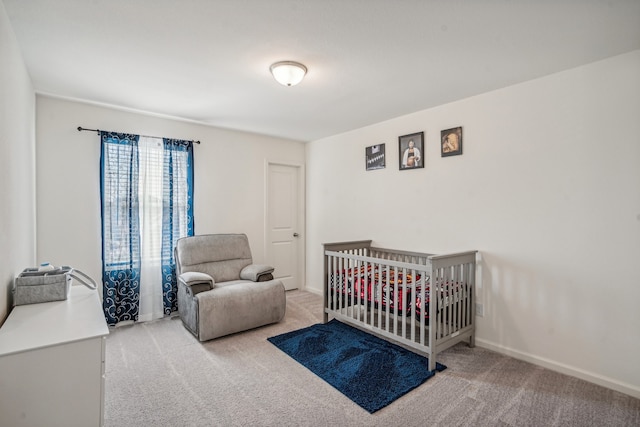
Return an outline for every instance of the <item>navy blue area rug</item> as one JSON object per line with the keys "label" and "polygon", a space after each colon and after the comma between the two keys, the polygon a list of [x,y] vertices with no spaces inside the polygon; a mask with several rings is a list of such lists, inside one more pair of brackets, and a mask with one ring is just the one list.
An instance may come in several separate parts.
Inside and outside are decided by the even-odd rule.
{"label": "navy blue area rug", "polygon": [[[370,413],[374,413],[425,382],[434,375],[435,371],[428,371],[428,359],[394,344],[342,323],[334,319],[326,324],[317,324],[309,327],[268,338],[271,343],[310,370]],[[447,368],[437,362],[436,370],[441,371]]]}

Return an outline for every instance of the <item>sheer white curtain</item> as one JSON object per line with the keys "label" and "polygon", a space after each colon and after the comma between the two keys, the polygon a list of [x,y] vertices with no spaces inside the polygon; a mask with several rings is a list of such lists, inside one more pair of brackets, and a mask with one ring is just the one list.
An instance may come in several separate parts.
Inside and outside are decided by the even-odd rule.
{"label": "sheer white curtain", "polygon": [[162,138],[140,136],[138,145],[139,155],[139,183],[138,187],[141,246],[140,296],[138,321],[147,321],[156,319],[164,316],[162,278],[162,235],[163,213],[163,157],[164,151]]}

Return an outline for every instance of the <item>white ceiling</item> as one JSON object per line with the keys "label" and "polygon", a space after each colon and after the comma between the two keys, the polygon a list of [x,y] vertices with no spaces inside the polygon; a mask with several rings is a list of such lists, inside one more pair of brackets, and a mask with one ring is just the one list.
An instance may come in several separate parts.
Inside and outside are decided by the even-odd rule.
{"label": "white ceiling", "polygon": [[[185,119],[216,126],[306,141],[311,141],[613,56],[640,48],[640,0],[315,0],[2,0],[36,90],[41,93]],[[270,64],[284,59],[303,62],[310,71],[299,86],[288,88],[277,84],[268,71]]]}

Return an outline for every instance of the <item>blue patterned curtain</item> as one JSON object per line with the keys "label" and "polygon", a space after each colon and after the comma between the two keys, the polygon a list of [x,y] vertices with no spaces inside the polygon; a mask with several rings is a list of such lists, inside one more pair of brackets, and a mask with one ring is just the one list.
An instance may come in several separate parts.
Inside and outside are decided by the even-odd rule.
{"label": "blue patterned curtain", "polygon": [[140,273],[140,240],[138,182],[138,152],[137,148],[139,136],[135,135],[101,132],[101,202],[102,224],[103,294],[103,307],[107,323],[111,325],[124,320],[137,320],[139,307]]}
{"label": "blue patterned curtain", "polygon": [[[175,263],[172,251],[178,238],[194,235],[193,210],[193,147],[190,141],[158,139],[158,149],[154,144],[147,144],[149,138],[145,137],[145,150],[156,150],[157,155],[146,151],[142,157],[140,136],[101,131],[101,196],[102,204],[103,306],[107,323],[111,325],[128,320],[136,321],[154,318],[154,314],[145,312],[150,303],[144,303],[153,297],[146,291],[141,293],[141,289],[157,288],[162,297],[162,309],[165,315],[177,310]],[[161,260],[155,261],[140,247],[153,246],[156,239],[161,242]],[[157,220],[157,224],[146,223],[155,215],[145,215],[145,209],[154,209],[159,198],[162,203],[162,218]],[[147,162],[156,161],[157,167],[141,166],[141,157]],[[154,274],[149,274],[148,267],[158,265],[157,281]],[[145,180],[149,182],[162,182],[162,186],[144,185]],[[147,231],[141,234],[143,216]],[[149,173],[163,174],[150,180]],[[149,237],[149,230],[157,230],[157,234]],[[145,206],[145,201],[153,206]]]}
{"label": "blue patterned curtain", "polygon": [[163,184],[162,249],[163,305],[165,314],[168,315],[177,310],[177,291],[176,270],[173,249],[178,238],[194,235],[193,212],[193,147],[192,142],[172,139],[164,139]]}

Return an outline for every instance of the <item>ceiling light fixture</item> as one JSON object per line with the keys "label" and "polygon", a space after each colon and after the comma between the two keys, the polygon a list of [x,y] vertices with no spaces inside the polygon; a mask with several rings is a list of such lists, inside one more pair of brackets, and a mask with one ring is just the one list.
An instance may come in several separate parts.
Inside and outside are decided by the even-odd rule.
{"label": "ceiling light fixture", "polygon": [[291,61],[282,61],[273,64],[270,66],[270,70],[276,81],[285,86],[294,86],[301,82],[307,71],[307,68],[302,64]]}

